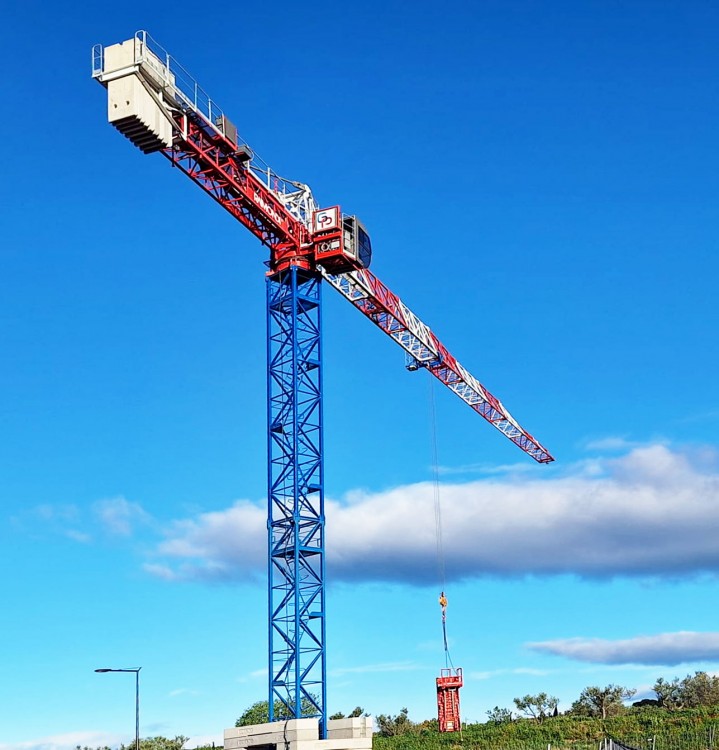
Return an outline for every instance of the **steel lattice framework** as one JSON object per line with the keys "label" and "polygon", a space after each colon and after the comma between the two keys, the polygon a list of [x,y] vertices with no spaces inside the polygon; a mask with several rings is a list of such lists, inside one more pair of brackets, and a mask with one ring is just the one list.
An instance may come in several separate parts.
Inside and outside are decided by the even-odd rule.
{"label": "steel lattice framework", "polygon": [[270,720],[274,720],[276,702],[284,715],[297,717],[318,716],[323,739],[326,735],[325,560],[322,413],[321,288],[323,278],[410,355],[409,369],[425,368],[539,464],[554,460],[547,450],[515,421],[503,405],[449,353],[432,331],[367,268],[369,261],[358,256],[359,234],[355,234],[354,255],[347,253],[346,233],[359,232],[356,217],[343,217],[338,206],[320,211],[307,185],[280,177],[240,139],[232,123],[182,66],[142,30],[131,40],[105,48],[97,44],[92,51],[92,76],[108,89],[108,121],[146,153],[159,151],[270,249],[267,279],[268,431],[268,512],[269,700]]}
{"label": "steel lattice framework", "polygon": [[324,707],[326,702],[324,497],[323,474],[321,317],[320,274],[293,267],[267,279],[268,349],[268,439],[269,495],[268,510],[269,580],[270,722],[275,719],[275,701],[279,700],[290,716],[320,715],[324,737]]}
{"label": "steel lattice framework", "polygon": [[401,300],[367,269],[336,275],[326,273],[321,269],[326,280],[377,326],[399,344],[412,359],[409,369],[424,367],[478,413],[519,447],[539,463],[548,463],[554,460],[547,450],[531,435],[518,424],[500,401],[462,366],[444,346],[435,335]]}

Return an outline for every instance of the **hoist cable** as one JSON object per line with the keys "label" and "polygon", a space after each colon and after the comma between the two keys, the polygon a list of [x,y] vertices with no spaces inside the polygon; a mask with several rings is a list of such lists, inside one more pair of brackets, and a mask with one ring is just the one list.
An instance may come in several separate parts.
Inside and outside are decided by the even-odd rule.
{"label": "hoist cable", "polygon": [[[443,637],[443,641],[445,656],[445,666],[454,668],[449,649],[448,644],[446,625],[446,604],[442,606],[442,619]],[[446,598],[443,591],[440,599],[446,602]]]}
{"label": "hoist cable", "polygon": [[429,378],[429,387],[430,417],[432,459],[433,493],[436,540],[436,548],[438,572],[442,592],[445,588],[446,574],[443,541],[440,488],[439,481],[438,448],[436,421],[436,414],[433,379]]}
{"label": "hoist cable", "polygon": [[434,382],[430,377],[429,385],[430,419],[432,447],[433,493],[436,539],[436,549],[439,579],[441,586],[441,591],[439,602],[442,609],[442,619],[443,641],[446,667],[454,667],[449,650],[447,637],[446,620],[447,599],[445,595],[446,585],[446,569],[443,540],[441,498],[439,475],[438,447],[434,390]]}

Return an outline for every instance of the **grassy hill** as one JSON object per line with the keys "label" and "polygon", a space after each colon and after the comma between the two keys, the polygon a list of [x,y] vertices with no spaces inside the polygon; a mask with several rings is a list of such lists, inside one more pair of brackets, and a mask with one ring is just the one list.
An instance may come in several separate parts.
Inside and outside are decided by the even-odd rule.
{"label": "grassy hill", "polygon": [[719,706],[714,707],[668,711],[658,708],[632,709],[621,715],[604,720],[566,715],[546,719],[540,723],[530,719],[520,719],[509,722],[466,725],[460,738],[459,733],[441,734],[426,724],[409,726],[402,734],[389,737],[375,736],[373,747],[377,750],[445,750],[476,748],[480,750],[603,750],[602,743],[611,738],[638,750],[719,750]]}

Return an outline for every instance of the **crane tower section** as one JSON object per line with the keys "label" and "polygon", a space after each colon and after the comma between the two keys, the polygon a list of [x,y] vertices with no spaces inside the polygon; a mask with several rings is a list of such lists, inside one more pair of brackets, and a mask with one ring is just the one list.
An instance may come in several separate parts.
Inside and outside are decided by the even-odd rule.
{"label": "crane tower section", "polygon": [[275,702],[283,704],[291,716],[321,716],[323,725],[326,701],[325,626],[325,575],[322,382],[320,277],[315,273],[293,266],[268,277],[267,285],[268,343],[268,507],[269,587],[270,721],[274,721]]}

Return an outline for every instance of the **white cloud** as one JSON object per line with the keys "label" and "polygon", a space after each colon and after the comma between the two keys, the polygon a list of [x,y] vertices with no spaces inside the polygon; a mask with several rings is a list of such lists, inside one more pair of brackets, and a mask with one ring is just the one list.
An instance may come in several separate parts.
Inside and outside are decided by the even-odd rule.
{"label": "white cloud", "polygon": [[607,452],[622,451],[626,451],[639,445],[636,441],[632,441],[623,436],[607,436],[607,437],[590,440],[585,444],[585,449],[590,450]]}
{"label": "white cloud", "polygon": [[185,688],[181,688],[173,690],[168,693],[168,697],[175,697],[187,695],[188,696],[195,696],[200,695],[200,692],[196,690]]}
{"label": "white cloud", "polygon": [[148,563],[144,567],[147,572],[167,580],[182,579],[220,580],[238,578],[252,578],[258,575],[264,575],[266,543],[266,518],[265,509],[246,501],[238,501],[230,508],[224,511],[202,513],[195,518],[175,521],[170,524],[166,540],[159,544],[156,551],[158,555],[166,560],[181,561],[178,566],[166,563]]}
{"label": "white cloud", "polygon": [[474,474],[491,475],[525,473],[530,472],[535,468],[531,462],[526,461],[510,464],[494,465],[483,463],[479,463],[454,466],[438,466],[437,471],[439,475],[462,474]]}
{"label": "white cloud", "polygon": [[337,668],[330,671],[332,676],[343,676],[349,674],[382,673],[405,671],[413,671],[419,669],[417,665],[411,662],[387,662],[383,663],[369,664],[350,667]]}
{"label": "white cloud", "polygon": [[[635,448],[622,457],[596,459],[569,467],[564,475],[543,478],[513,476],[463,483],[442,483],[441,490],[443,537],[448,579],[458,579],[489,575],[498,577],[572,574],[584,577],[605,578],[620,576],[677,578],[719,571],[719,477],[715,454],[696,450],[696,456],[659,444]],[[422,585],[436,578],[436,548],[433,483],[425,482],[374,493],[362,491],[351,492],[341,501],[326,501],[328,572],[333,581],[395,581]],[[265,575],[266,525],[264,505],[241,501],[227,509],[172,523],[165,539],[156,549],[157,559],[146,569],[164,578],[225,580]]]}
{"label": "white cloud", "polygon": [[170,581],[178,580],[181,577],[169,566],[164,564],[146,563],[142,567],[146,572],[155,577]]}
{"label": "white cloud", "polygon": [[88,534],[80,531],[76,529],[69,529],[64,532],[66,537],[75,541],[85,544],[89,543],[93,538]]}
{"label": "white cloud", "polygon": [[615,674],[619,673],[623,674],[634,671],[641,673],[646,674],[648,670],[654,675],[653,665],[635,664],[606,664],[594,663],[591,667],[577,668],[572,668],[572,673],[577,674],[588,674],[592,675],[603,674]]}
{"label": "white cloud", "polygon": [[93,503],[93,513],[106,532],[119,536],[131,536],[135,524],[144,524],[151,520],[149,516],[138,503],[131,502],[121,496],[103,499]]}
{"label": "white cloud", "polygon": [[562,639],[526,644],[533,650],[565,657],[579,661],[613,665],[624,664],[659,665],[666,666],[698,662],[719,660],[719,632],[700,632],[680,631],[613,641],[597,638],[576,638]]}
{"label": "white cloud", "polygon": [[259,679],[266,680],[269,673],[268,668],[264,667],[259,669],[254,670],[246,674],[236,677],[235,681],[239,683],[247,683],[251,681],[255,681]]}
{"label": "white cloud", "polygon": [[531,668],[514,668],[512,669],[502,669],[470,673],[469,676],[471,679],[482,680],[486,680],[501,676],[510,675],[543,676],[550,674],[550,671]]}
{"label": "white cloud", "polygon": [[77,520],[79,516],[79,510],[77,506],[73,504],[51,504],[46,503],[35,506],[31,511],[31,515],[41,522],[73,522]]}
{"label": "white cloud", "polygon": [[83,534],[74,528],[81,523],[81,513],[79,507],[73,504],[58,504],[42,503],[23,510],[17,515],[11,517],[10,522],[16,530],[28,534],[44,534],[48,532],[65,536],[80,541],[88,541],[79,537]]}
{"label": "white cloud", "polygon": [[127,741],[127,737],[119,735],[96,731],[78,731],[48,736],[34,740],[23,741],[11,743],[0,743],[0,750],[74,750],[78,746],[88,746],[92,747],[105,746],[117,746],[123,741]]}
{"label": "white cloud", "polygon": [[702,422],[702,423],[719,419],[719,408],[712,408],[705,411],[684,416],[683,418],[675,420],[681,424],[689,424],[698,422]]}

